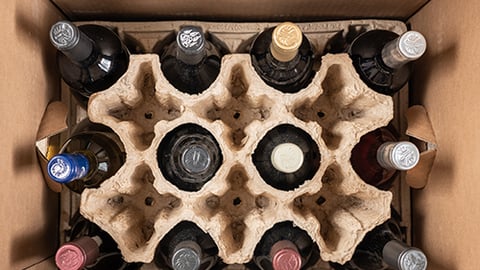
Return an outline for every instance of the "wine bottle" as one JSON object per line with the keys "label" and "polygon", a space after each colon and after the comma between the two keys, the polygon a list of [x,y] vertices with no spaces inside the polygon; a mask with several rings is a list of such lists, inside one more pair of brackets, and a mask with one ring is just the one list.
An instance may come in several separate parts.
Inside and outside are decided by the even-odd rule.
{"label": "wine bottle", "polygon": [[364,238],[357,247],[351,260],[343,265],[331,262],[331,266],[336,270],[384,270],[388,269],[403,270],[425,270],[427,266],[427,258],[423,252],[417,248],[408,246],[403,240],[402,233],[399,225],[399,221],[392,213],[392,217],[384,223],[378,226],[366,234]]}
{"label": "wine bottle", "polygon": [[292,190],[298,187],[314,176],[320,166],[320,162],[321,156],[317,145],[310,136],[310,135],[301,129],[289,124],[282,124],[267,132],[265,136],[261,139],[252,155],[252,160],[260,175],[266,183],[277,189],[284,190]]}
{"label": "wine bottle", "polygon": [[304,269],[316,263],[319,258],[319,250],[317,245],[312,241],[307,232],[297,227],[291,221],[284,221],[276,224],[264,234],[254,250],[254,256],[249,269],[274,270],[297,270]]}
{"label": "wine bottle", "polygon": [[308,40],[297,25],[290,22],[284,22],[273,28],[266,29],[255,39],[250,52],[252,64],[255,70],[262,80],[268,85],[284,93],[295,93],[308,86],[311,82],[315,73],[313,69],[313,51]]}
{"label": "wine bottle", "polygon": [[408,170],[414,167],[418,163],[420,156],[418,148],[413,143],[406,141],[398,141],[392,126],[378,128],[366,134],[361,137],[359,142],[355,145],[352,151],[350,160],[352,167],[359,177],[365,182],[378,188],[385,190],[390,189],[392,182],[395,178],[397,172],[403,170]]}
{"label": "wine bottle", "polygon": [[219,74],[221,65],[222,50],[217,44],[207,40],[201,27],[197,26],[182,26],[176,36],[176,40],[163,49],[156,52],[160,55],[161,69],[167,80],[176,88],[182,92],[190,94],[200,94],[205,90],[215,81]]}
{"label": "wine bottle", "polygon": [[124,163],[126,158],[124,148],[118,136],[109,128],[103,125],[93,123],[86,119],[79,123],[68,140],[62,146],[59,153],[51,158],[48,163],[47,168],[48,173],[51,179],[57,182],[65,184],[69,189],[80,194],[86,188],[94,188],[100,186],[101,183],[115,174]]}
{"label": "wine bottle", "polygon": [[66,84],[70,86],[72,94],[82,106],[86,108],[90,95],[96,92],[109,88],[126,72],[129,62],[129,52],[116,34],[106,27],[92,24],[77,26],[68,21],[59,21],[52,26],[50,30],[50,42],[58,49],[57,58],[57,63],[62,77]]}
{"label": "wine bottle", "polygon": [[158,165],[162,173],[167,180],[182,190],[189,191],[198,191],[213,177],[223,162],[223,158],[220,147],[211,133],[204,128],[198,125],[189,123],[179,126],[165,135],[158,148],[157,153],[157,157]]}
{"label": "wine bottle", "polygon": [[108,233],[102,230],[95,224],[87,220],[77,211],[70,222],[71,228],[67,233],[67,238],[71,240],[63,244],[57,251],[55,257],[56,266],[61,270],[75,270],[86,269],[97,270],[110,269],[135,270],[140,269],[142,263],[128,263],[124,261],[115,241],[111,237]]}
{"label": "wine bottle", "polygon": [[393,95],[403,87],[408,82],[412,69],[411,62],[421,57],[424,53],[426,49],[426,41],[423,35],[415,31],[408,31],[399,36],[393,32],[385,30],[372,30],[359,35],[351,44],[348,51],[357,72],[366,85],[378,93],[389,95]]}
{"label": "wine bottle", "polygon": [[164,267],[175,270],[207,270],[219,264],[221,260],[217,257],[218,252],[218,248],[210,235],[202,231],[198,226],[191,222],[186,221],[182,221],[167,233],[160,242],[155,253],[154,263],[162,269],[166,269]]}

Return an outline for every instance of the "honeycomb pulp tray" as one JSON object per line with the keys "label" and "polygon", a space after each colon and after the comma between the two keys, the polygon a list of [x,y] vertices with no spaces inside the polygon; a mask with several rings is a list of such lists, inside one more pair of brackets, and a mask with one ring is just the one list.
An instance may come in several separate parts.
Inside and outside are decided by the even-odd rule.
{"label": "honeycomb pulp tray", "polygon": [[[132,54],[128,71],[114,86],[91,97],[88,114],[91,120],[108,125],[120,136],[126,148],[127,160],[123,167],[99,188],[85,190],[81,197],[80,212],[113,236],[127,261],[151,262],[156,248],[163,236],[181,220],[191,221],[210,234],[219,248],[219,255],[227,264],[242,264],[251,260],[256,245],[264,233],[277,222],[290,220],[306,231],[319,246],[322,260],[342,263],[348,260],[365,233],[389,217],[392,193],[381,191],[364,183],[354,172],[349,162],[351,150],[363,134],[387,124],[394,116],[392,97],[373,92],[360,80],[346,54],[324,56],[312,83],[305,89],[295,94],[283,94],[266,85],[254,71],[248,54],[243,53],[242,45],[264,29],[277,23],[239,23],[157,22],[153,23],[102,23],[106,25],[115,25],[124,40],[135,41],[136,48],[146,54]],[[180,92],[170,85],[161,72],[158,56],[148,53],[163,36],[187,23],[199,25],[223,41],[233,53],[223,56],[220,75],[212,85],[200,95],[189,95]],[[280,124],[290,124],[305,130],[318,145],[321,155],[321,165],[313,178],[291,192],[277,190],[264,182],[252,162],[251,156],[261,138],[271,129]],[[223,156],[223,163],[214,177],[197,192],[181,191],[163,177],[157,164],[156,151],[164,136],[176,127],[185,123],[196,123],[210,131],[219,143]],[[322,51],[327,39],[338,31],[355,24],[369,29],[376,28],[389,29],[398,33],[405,31],[405,24],[394,21],[339,21],[341,22],[303,23],[299,24],[318,53]]]}

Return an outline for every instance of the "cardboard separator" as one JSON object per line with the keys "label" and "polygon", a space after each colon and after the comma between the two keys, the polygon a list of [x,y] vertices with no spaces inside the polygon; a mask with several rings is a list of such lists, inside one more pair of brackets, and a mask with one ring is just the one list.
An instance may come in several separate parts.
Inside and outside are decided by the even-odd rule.
{"label": "cardboard separator", "polygon": [[419,163],[413,169],[406,171],[406,183],[411,187],[415,189],[421,189],[425,187],[428,182],[429,178],[435,159],[437,151],[437,143],[433,127],[427,113],[426,109],[420,105],[414,105],[409,108],[406,113],[406,117],[408,126],[406,132],[407,135],[416,139],[423,143],[419,148],[421,152]]}
{"label": "cardboard separator", "polygon": [[67,119],[68,109],[66,105],[59,101],[54,101],[49,103],[42,117],[37,133],[35,145],[40,168],[41,168],[46,185],[54,192],[61,192],[63,186],[60,184],[50,179],[47,172],[47,168],[48,160],[58,152],[60,148],[60,143],[58,139],[55,139],[56,135],[60,134],[68,129]]}

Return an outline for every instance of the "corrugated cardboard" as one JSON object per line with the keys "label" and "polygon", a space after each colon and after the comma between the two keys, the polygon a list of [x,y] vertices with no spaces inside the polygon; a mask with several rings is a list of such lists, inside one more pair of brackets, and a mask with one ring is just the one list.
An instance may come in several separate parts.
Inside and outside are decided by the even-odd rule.
{"label": "corrugated cardboard", "polygon": [[480,37],[480,20],[478,14],[480,2],[475,0],[467,0],[459,2],[444,0],[437,0],[431,2],[412,18],[411,23],[414,28],[424,33],[429,44],[426,54],[416,66],[412,88],[413,104],[423,104],[428,112],[434,129],[437,142],[438,151],[429,182],[424,189],[413,193],[414,214],[413,218],[414,236],[415,243],[424,250],[429,257],[430,270],[456,270],[478,269],[478,245],[480,238],[478,231],[478,222],[480,218],[480,204],[478,198],[480,191],[480,184],[478,180],[480,159],[480,108],[479,104],[480,66],[478,44]]}
{"label": "corrugated cardboard", "polygon": [[46,105],[58,95],[59,81],[54,64],[55,55],[53,48],[46,46],[48,41],[48,26],[61,16],[49,2],[37,0],[31,1],[3,1],[0,12],[2,36],[0,55],[2,62],[0,66],[0,82],[1,96],[0,100],[1,130],[0,143],[2,151],[0,158],[1,185],[0,190],[0,269],[20,269],[36,263],[54,254],[57,245],[58,211],[58,196],[49,190],[44,183],[37,161],[35,150],[36,133]]}
{"label": "corrugated cardboard", "polygon": [[61,0],[51,0],[61,8],[71,20],[92,20],[100,18],[104,20],[152,20],[179,19],[241,21],[268,20],[268,21],[289,20],[299,21],[337,19],[366,18],[383,18],[406,19],[424,5],[429,0],[354,0],[321,0],[262,1],[248,0],[225,1],[207,0],[201,1],[193,0],[171,1],[145,0],[140,1],[124,0],[106,0],[102,1],[90,0],[83,1]]}
{"label": "corrugated cardboard", "polygon": [[123,0],[93,1],[56,0],[54,5],[47,0],[8,0],[3,2],[0,21],[3,37],[0,50],[2,62],[0,69],[2,95],[0,105],[2,135],[0,141],[2,152],[0,169],[3,179],[0,194],[0,234],[0,269],[22,269],[35,264],[31,269],[52,269],[51,261],[44,261],[53,255],[57,241],[58,196],[47,190],[36,162],[34,142],[43,111],[59,90],[58,75],[54,66],[54,49],[48,45],[48,27],[61,16],[55,5],[62,8],[64,13],[72,19],[121,20],[130,19],[167,18],[252,20],[262,18],[266,20],[301,19],[305,20],[333,18],[399,18],[406,19],[415,14],[409,21],[413,28],[423,32],[429,42],[427,53],[416,65],[416,72],[412,84],[414,104],[423,104],[429,113],[438,143],[438,153],[428,186],[413,193],[415,242],[429,256],[429,270],[478,270],[476,261],[477,245],[480,241],[476,222],[480,219],[480,209],[477,197],[480,191],[477,175],[480,152],[479,135],[480,113],[478,88],[480,77],[477,73],[480,68],[480,55],[477,44],[480,39],[479,2],[475,0],[456,1],[446,0],[431,1],[416,12],[426,1],[375,0],[367,1],[283,1],[288,4],[252,1],[238,1],[219,5],[217,1],[127,1]]}

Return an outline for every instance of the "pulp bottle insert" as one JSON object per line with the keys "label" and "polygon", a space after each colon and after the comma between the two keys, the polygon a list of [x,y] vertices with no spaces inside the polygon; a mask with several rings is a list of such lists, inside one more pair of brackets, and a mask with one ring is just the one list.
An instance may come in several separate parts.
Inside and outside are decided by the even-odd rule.
{"label": "pulp bottle insert", "polygon": [[[294,220],[297,227],[308,231],[311,241],[317,245],[323,260],[343,262],[352,254],[353,248],[366,232],[366,228],[371,228],[389,217],[391,194],[362,184],[351,168],[346,152],[351,151],[356,137],[361,132],[365,132],[365,125],[372,129],[388,124],[394,114],[392,98],[371,91],[359,79],[347,55],[328,55],[322,58],[320,69],[311,80],[313,86],[294,93],[285,93],[269,88],[252,66],[253,56],[245,54],[230,54],[223,57],[221,70],[214,84],[200,95],[189,95],[175,90],[162,73],[158,55],[131,55],[128,74],[108,90],[95,94],[89,105],[89,117],[93,120],[111,125],[125,143],[128,158],[120,171],[96,189],[86,189],[82,194],[81,211],[90,219],[99,221],[118,243],[124,257],[128,261],[150,262],[160,241],[181,220],[192,222],[206,231],[218,246],[216,253],[226,264],[248,263],[254,253],[255,246],[272,224]],[[183,190],[170,181],[158,160],[172,153],[168,134],[180,126],[193,123],[209,131],[222,151],[221,165],[205,185],[194,191]],[[262,177],[252,159],[253,153],[263,153],[258,147],[268,132],[281,125],[297,127],[305,132],[314,143],[313,147],[300,138],[271,145],[271,151],[262,156],[262,163],[269,164],[278,173],[294,171],[301,158],[287,167],[282,160],[284,145],[273,151],[278,144],[291,143],[303,149],[315,149],[316,154],[303,158],[303,164],[310,163],[318,167],[301,184],[281,189],[265,183],[270,177]],[[236,104],[247,104],[255,108],[263,106],[271,113],[260,120],[243,111],[237,120],[225,117],[208,118],[207,112],[213,108],[218,109],[218,115],[233,115],[227,105]],[[201,151],[182,151],[186,174],[197,171],[206,164]],[[159,102],[159,106],[148,108],[156,117],[173,102],[178,110],[175,119],[159,118],[145,119],[142,109],[152,98]],[[228,134],[232,127],[231,121],[246,121],[240,126],[244,135],[241,143],[232,148],[232,138]],[[353,100],[361,112],[354,120],[341,118],[343,110],[351,110]],[[335,138],[339,147],[331,147],[322,134],[340,134]],[[318,106],[308,106],[318,100],[325,114],[321,120],[317,120]],[[124,197],[120,204],[108,204],[109,198]],[[215,207],[210,207],[207,200],[212,197],[218,198]],[[147,196],[155,199],[155,204],[145,204]],[[127,117],[115,112],[111,108],[121,108]],[[264,52],[270,50],[270,42],[262,44]],[[265,204],[254,203],[261,197],[269,201]],[[154,139],[144,142],[148,131]],[[145,73],[153,82],[145,85]],[[172,159],[181,164],[182,154]],[[300,44],[299,52],[309,52]],[[197,162],[195,166],[189,166],[189,160]],[[323,203],[316,202],[321,195],[324,199]],[[186,23],[177,23],[178,29]],[[271,246],[264,253],[268,256]],[[223,33],[217,29],[214,34]],[[290,174],[295,175],[301,168]],[[207,26],[203,30],[212,31]],[[154,95],[144,94],[154,91]]]}

